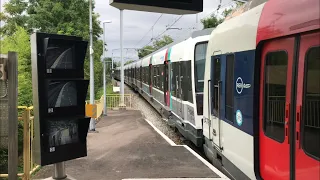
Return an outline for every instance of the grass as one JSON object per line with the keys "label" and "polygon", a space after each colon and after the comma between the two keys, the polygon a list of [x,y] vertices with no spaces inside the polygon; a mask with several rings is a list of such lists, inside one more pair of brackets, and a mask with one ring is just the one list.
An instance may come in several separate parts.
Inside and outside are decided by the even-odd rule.
{"label": "grass", "polygon": [[[111,83],[110,83],[106,85],[108,86],[107,87],[106,94],[113,94],[114,92],[113,91],[113,87]],[[103,87],[100,87],[98,91],[96,96],[96,100],[101,98],[101,97],[103,94]]]}

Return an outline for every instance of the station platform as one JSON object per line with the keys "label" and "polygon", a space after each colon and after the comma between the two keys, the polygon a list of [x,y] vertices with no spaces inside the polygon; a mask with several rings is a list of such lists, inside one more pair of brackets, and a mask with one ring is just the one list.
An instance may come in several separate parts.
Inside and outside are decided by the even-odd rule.
{"label": "station platform", "polygon": [[[183,145],[177,145],[173,142],[142,116],[141,112],[136,110],[128,110],[126,111],[108,111],[108,116],[102,117],[96,126],[97,133],[89,133],[87,138],[88,148],[88,156],[66,162],[66,172],[70,179],[83,180],[146,180],[151,179],[155,180],[162,179],[177,180],[181,179],[186,180],[209,180],[228,179],[227,177],[187,146]],[[53,166],[47,166],[42,168],[32,179],[44,179],[52,176]]]}

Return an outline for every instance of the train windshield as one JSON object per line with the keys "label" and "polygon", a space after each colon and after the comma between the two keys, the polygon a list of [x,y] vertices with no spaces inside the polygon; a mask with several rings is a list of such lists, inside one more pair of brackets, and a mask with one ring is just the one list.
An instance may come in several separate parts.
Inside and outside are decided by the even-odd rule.
{"label": "train windshield", "polygon": [[204,85],[204,81],[205,63],[207,47],[208,42],[204,42],[196,45],[195,50],[195,87],[197,93],[202,93],[203,91]]}

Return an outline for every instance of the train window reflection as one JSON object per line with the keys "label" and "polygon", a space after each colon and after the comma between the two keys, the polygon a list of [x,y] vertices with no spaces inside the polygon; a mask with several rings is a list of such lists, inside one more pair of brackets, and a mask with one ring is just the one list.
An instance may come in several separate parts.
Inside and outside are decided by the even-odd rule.
{"label": "train window reflection", "polygon": [[234,61],[235,59],[234,54],[231,54],[226,56],[227,61],[226,62],[226,87],[225,94],[226,98],[225,111],[226,114],[225,115],[226,119],[232,122],[234,122]]}
{"label": "train window reflection", "polygon": [[207,47],[207,42],[203,43],[201,43],[196,45],[195,52],[195,78],[196,92],[203,92],[204,82],[204,81],[205,63]]}
{"label": "train window reflection", "polygon": [[219,86],[219,82],[221,78],[221,67],[220,60],[221,59],[218,58],[214,59],[213,76],[214,74],[213,89],[214,87],[213,96],[213,115],[218,116],[219,106],[219,90],[220,90]]}
{"label": "train window reflection", "polygon": [[316,157],[316,158],[320,158],[320,146],[319,142],[320,138],[320,85],[319,81],[320,77],[320,46],[309,49],[306,58],[305,66],[306,64],[304,80],[305,84],[304,95],[304,107],[302,123],[302,131],[303,149],[309,154]]}
{"label": "train window reflection", "polygon": [[288,57],[286,51],[279,51],[275,52],[271,52],[267,54],[266,59],[265,73],[264,106],[264,129],[266,136],[283,143],[285,135],[284,129],[285,131],[285,111],[286,91],[287,75]]}

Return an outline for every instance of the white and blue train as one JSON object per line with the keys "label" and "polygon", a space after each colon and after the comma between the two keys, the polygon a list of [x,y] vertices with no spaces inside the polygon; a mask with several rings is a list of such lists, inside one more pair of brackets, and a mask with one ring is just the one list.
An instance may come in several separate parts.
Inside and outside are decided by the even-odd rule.
{"label": "white and blue train", "polygon": [[[167,120],[169,125],[176,128],[185,137],[199,147],[203,148],[206,155],[214,165],[234,179],[263,179],[270,180],[279,179],[316,180],[320,179],[320,59],[320,2],[316,0],[251,0],[229,15],[224,22],[214,29],[207,29],[195,32],[185,40],[171,44],[139,60],[124,67],[125,77],[125,83],[136,90]],[[120,68],[116,68],[115,79],[120,79]]]}

